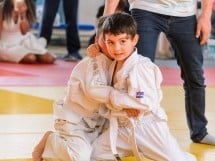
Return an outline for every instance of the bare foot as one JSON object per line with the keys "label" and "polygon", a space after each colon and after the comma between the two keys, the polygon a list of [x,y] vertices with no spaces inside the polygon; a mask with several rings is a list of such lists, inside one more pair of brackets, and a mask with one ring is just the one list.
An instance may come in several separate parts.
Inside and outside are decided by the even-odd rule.
{"label": "bare foot", "polygon": [[37,145],[34,149],[34,151],[32,153],[32,157],[33,161],[42,161],[42,154],[44,149],[41,148],[41,150]]}
{"label": "bare foot", "polygon": [[42,156],[45,146],[47,140],[49,135],[53,132],[51,131],[47,131],[49,132],[46,132],[40,141],[36,146],[34,149],[34,152],[33,150],[32,155],[33,161],[42,161]]}

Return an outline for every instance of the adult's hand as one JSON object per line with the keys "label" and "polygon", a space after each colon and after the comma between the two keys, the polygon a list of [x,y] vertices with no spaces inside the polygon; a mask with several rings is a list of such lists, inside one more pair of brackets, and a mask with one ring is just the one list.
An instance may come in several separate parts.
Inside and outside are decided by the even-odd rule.
{"label": "adult's hand", "polygon": [[196,38],[200,38],[200,43],[201,45],[205,44],[208,40],[210,36],[211,32],[211,20],[210,16],[206,15],[207,16],[203,15],[200,15],[198,18],[197,23]]}
{"label": "adult's hand", "polygon": [[120,0],[105,0],[105,6],[103,15],[109,15],[115,13],[117,6],[118,5]]}
{"label": "adult's hand", "polygon": [[196,38],[200,38],[200,43],[201,45],[205,44],[208,40],[210,36],[211,32],[211,22],[212,6],[212,2],[214,1],[210,0],[201,0],[201,13],[199,17],[198,18],[197,23]]}

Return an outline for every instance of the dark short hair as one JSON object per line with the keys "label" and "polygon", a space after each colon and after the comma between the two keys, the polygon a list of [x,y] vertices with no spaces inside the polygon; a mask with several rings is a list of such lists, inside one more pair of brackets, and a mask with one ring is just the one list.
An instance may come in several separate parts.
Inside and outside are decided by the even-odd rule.
{"label": "dark short hair", "polygon": [[124,12],[120,12],[108,16],[105,20],[103,24],[103,35],[105,39],[105,34],[111,33],[109,34],[117,35],[125,33],[133,39],[134,37],[137,33],[137,26],[136,22],[131,15],[128,14]]}

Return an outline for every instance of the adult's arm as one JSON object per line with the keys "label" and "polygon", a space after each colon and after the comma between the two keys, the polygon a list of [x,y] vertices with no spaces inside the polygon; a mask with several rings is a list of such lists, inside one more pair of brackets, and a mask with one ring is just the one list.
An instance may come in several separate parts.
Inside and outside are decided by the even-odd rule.
{"label": "adult's arm", "polygon": [[103,15],[108,15],[114,13],[120,0],[105,0],[105,4],[104,13]]}
{"label": "adult's arm", "polygon": [[202,4],[200,17],[199,15],[197,23],[196,37],[199,38],[199,37],[201,38],[200,43],[201,45],[205,44],[208,40],[210,36],[211,32],[211,20],[212,8],[212,4],[213,0],[201,0]]}
{"label": "adult's arm", "polygon": [[2,3],[4,2],[0,2],[0,37],[1,35],[2,28],[3,22],[3,12]]}

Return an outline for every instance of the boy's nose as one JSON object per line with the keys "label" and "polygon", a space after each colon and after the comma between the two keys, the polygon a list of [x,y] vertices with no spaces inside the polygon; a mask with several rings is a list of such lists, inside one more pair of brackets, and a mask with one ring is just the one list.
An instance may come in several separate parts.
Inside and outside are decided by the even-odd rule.
{"label": "boy's nose", "polygon": [[121,49],[121,45],[118,43],[116,43],[114,47],[114,48],[115,51],[119,51]]}

